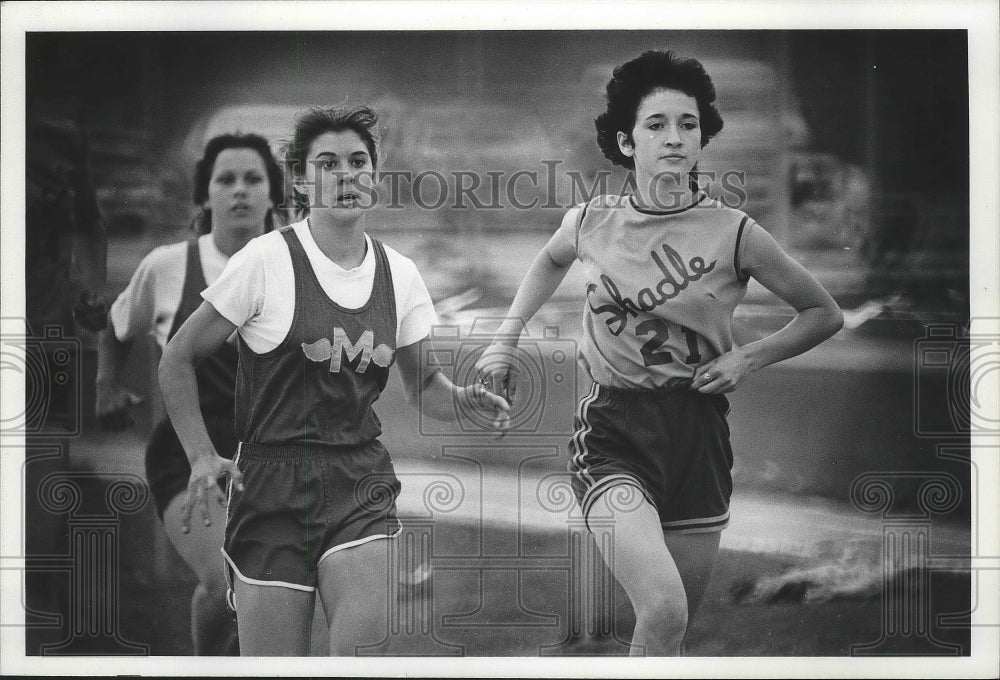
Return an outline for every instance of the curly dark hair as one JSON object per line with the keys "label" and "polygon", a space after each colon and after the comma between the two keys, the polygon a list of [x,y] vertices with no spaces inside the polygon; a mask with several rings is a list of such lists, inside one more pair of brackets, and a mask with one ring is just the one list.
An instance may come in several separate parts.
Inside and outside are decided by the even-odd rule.
{"label": "curly dark hair", "polygon": [[[196,162],[193,198],[195,205],[203,206],[208,199],[208,189],[215,163],[220,153],[225,150],[246,148],[257,152],[263,160],[269,184],[269,196],[273,209],[268,213],[265,231],[271,231],[274,226],[274,210],[284,203],[284,182],[282,170],[275,159],[267,140],[257,134],[240,133],[217,135],[207,143],[202,157]],[[203,209],[200,215],[196,218],[195,229],[200,234],[210,233],[212,226],[210,209]]]}
{"label": "curly dark hair", "polygon": [[613,163],[634,170],[634,159],[622,154],[618,145],[617,133],[622,130],[632,141],[632,133],[638,108],[643,99],[654,90],[664,88],[678,90],[696,99],[698,107],[703,148],[723,128],[723,121],[715,105],[716,94],[711,79],[699,61],[689,58],[679,58],[670,51],[647,51],[640,56],[614,69],[612,78],[606,86],[607,110],[596,118],[597,142],[604,155]]}
{"label": "curly dark hair", "polygon": [[[349,108],[315,106],[307,109],[296,117],[292,139],[285,145],[284,160],[285,166],[290,178],[298,178],[303,176],[310,147],[319,136],[329,132],[342,132],[350,130],[356,133],[364,143],[371,158],[373,170],[377,168],[379,145],[376,129],[379,115],[372,109],[365,106]],[[308,202],[305,196],[292,189],[292,196],[297,214],[304,214],[308,212]]]}

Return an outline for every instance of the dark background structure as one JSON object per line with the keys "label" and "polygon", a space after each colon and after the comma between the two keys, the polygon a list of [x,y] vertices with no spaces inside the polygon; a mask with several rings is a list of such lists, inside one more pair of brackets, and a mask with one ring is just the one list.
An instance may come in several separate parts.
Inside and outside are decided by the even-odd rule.
{"label": "dark background structure", "polygon": [[[573,168],[603,162],[592,143],[592,118],[600,110],[602,87],[612,67],[645,49],[668,49],[702,59],[765,65],[774,77],[742,102],[724,73],[715,72],[723,113],[752,109],[758,118],[771,117],[773,134],[790,115],[801,119],[808,131],[793,143],[798,151],[831,156],[839,167],[849,163],[866,180],[870,202],[858,243],[878,285],[885,289],[901,276],[920,298],[936,298],[940,286],[925,283],[913,270],[915,260],[932,269],[960,294],[968,248],[968,74],[964,30],[858,31],[733,31],[312,32],[142,33],[33,33],[27,39],[26,80],[28,100],[47,87],[74,96],[92,140],[94,161],[113,228],[174,229],[187,201],[194,129],[220,107],[241,103],[295,106],[319,103],[386,103],[402,120],[389,121],[389,162],[414,142],[414,121],[427,106],[517,108],[541,124],[551,149]],[[795,175],[774,163],[755,169],[786,204],[767,225],[780,233],[792,228],[790,211],[809,199],[856,200],[830,184],[837,171],[794,188]],[[478,144],[475,135],[532,135],[537,128],[492,130],[488,119],[476,130],[461,126],[439,133],[472,150]],[[128,191],[134,195],[131,207],[117,204]],[[806,239],[804,247],[823,247],[823,239]],[[822,225],[827,232],[840,228],[831,217]],[[555,216],[533,223],[551,229]]]}

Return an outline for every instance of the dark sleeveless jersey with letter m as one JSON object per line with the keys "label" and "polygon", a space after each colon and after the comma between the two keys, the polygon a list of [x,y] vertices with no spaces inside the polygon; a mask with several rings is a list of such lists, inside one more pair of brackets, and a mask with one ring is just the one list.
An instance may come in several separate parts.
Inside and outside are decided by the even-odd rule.
{"label": "dark sleeveless jersey with letter m", "polygon": [[371,441],[381,434],[381,425],[372,408],[386,384],[395,353],[397,320],[391,273],[382,243],[372,238],[376,265],[373,287],[368,302],[358,309],[347,309],[328,299],[293,228],[287,227],[281,230],[290,252],[295,281],[293,321],[289,333],[277,348],[262,354],[254,353],[240,336],[235,427],[242,443],[276,445],[286,444],[354,446]]}
{"label": "dark sleeveless jersey with letter m", "polygon": [[747,215],[698,193],[694,205],[673,211],[649,211],[638,208],[631,197],[599,196],[584,205],[577,233],[577,255],[586,268],[587,282],[580,360],[596,383],[614,387],[646,389],[685,385],[693,376],[697,367],[732,349],[732,314],[746,292],[747,280],[739,273],[739,250],[746,241],[745,232],[755,225]]}

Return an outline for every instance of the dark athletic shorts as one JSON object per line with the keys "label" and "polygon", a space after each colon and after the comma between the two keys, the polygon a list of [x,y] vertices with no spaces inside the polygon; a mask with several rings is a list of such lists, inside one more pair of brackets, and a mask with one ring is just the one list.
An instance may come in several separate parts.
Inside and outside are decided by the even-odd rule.
{"label": "dark athletic shorts", "polygon": [[575,433],[569,445],[571,482],[588,527],[597,518],[592,512],[596,500],[609,489],[626,485],[638,491],[657,510],[663,529],[683,533],[721,531],[728,523],[732,484],[731,471],[733,460],[728,422],[729,401],[724,395],[704,395],[686,388],[655,390],[632,390],[595,385],[581,401],[574,420]]}
{"label": "dark athletic shorts", "polygon": [[229,576],[254,585],[281,586],[309,592],[316,589],[319,562],[335,552],[375,540],[395,537],[401,529],[396,513],[396,501],[401,487],[389,455],[378,439],[356,447],[242,444],[235,460],[243,475],[244,491],[229,490],[228,518],[223,552],[229,566]]}
{"label": "dark athletic shorts", "polygon": [[[162,519],[165,509],[178,494],[186,491],[191,470],[187,457],[172,425],[166,418],[154,428],[146,448],[145,459],[146,475],[159,517]],[[233,425],[234,414],[222,415],[205,414],[204,418],[210,438],[218,454],[225,458],[231,459],[235,453],[238,442]],[[220,487],[224,489],[224,480],[220,480]]]}

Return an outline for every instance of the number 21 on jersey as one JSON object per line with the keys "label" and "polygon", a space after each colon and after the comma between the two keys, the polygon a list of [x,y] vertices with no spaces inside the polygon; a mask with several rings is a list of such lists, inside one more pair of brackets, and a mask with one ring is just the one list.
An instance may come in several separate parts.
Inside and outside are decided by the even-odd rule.
{"label": "number 21 on jersey", "polygon": [[[636,337],[653,336],[639,348],[646,367],[666,364],[675,362],[672,351],[661,349],[670,337],[670,324],[665,320],[658,318],[650,318],[638,324],[635,329]],[[688,353],[683,360],[685,364],[692,365],[698,364],[702,361],[697,342],[698,334],[685,326],[677,326],[685,337]]]}

